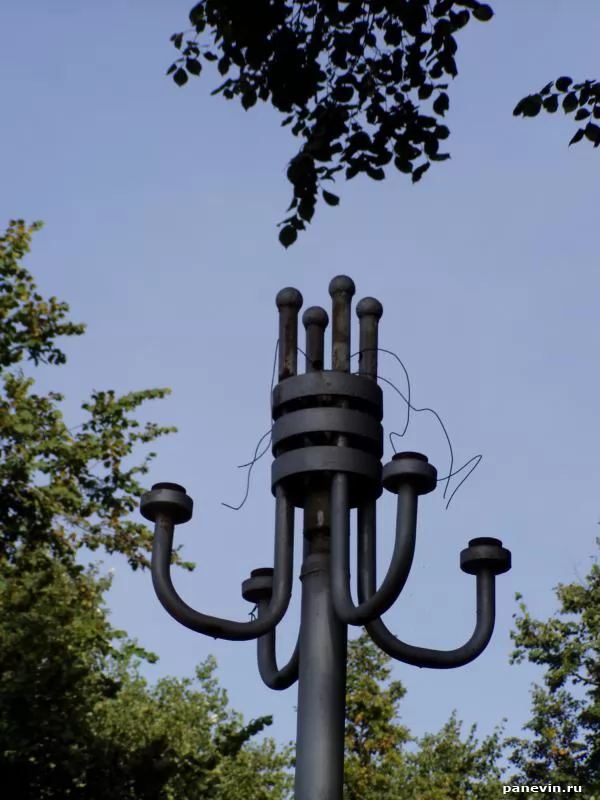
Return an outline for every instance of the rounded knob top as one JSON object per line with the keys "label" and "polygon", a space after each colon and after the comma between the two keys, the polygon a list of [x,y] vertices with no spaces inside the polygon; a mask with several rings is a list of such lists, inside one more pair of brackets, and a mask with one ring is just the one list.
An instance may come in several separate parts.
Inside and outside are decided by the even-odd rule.
{"label": "rounded knob top", "polygon": [[325,329],[328,325],[329,319],[327,312],[322,307],[316,306],[312,306],[305,310],[302,319],[304,327],[315,326]]}
{"label": "rounded knob top", "polygon": [[287,307],[295,308],[299,310],[302,306],[303,302],[303,297],[299,290],[292,287],[286,287],[279,291],[276,297],[276,305],[278,309],[281,309]]}
{"label": "rounded knob top", "polygon": [[329,293],[332,297],[336,294],[341,293],[346,293],[352,296],[356,293],[356,289],[354,281],[350,277],[343,275],[339,275],[332,279],[329,285]]}
{"label": "rounded knob top", "polygon": [[356,307],[356,314],[359,319],[365,316],[372,316],[379,320],[382,316],[383,312],[383,306],[376,298],[370,297],[365,297],[359,301]]}

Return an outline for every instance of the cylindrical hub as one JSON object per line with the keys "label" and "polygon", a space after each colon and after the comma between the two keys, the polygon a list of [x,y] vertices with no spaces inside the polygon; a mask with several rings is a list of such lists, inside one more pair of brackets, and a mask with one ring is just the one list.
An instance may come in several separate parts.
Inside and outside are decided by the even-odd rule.
{"label": "cylindrical hub", "polygon": [[289,287],[278,294],[277,303],[280,310],[279,370],[280,382],[273,390],[272,405],[273,421],[272,446],[275,459],[272,466],[272,491],[279,483],[284,485],[296,507],[304,508],[309,494],[316,489],[328,488],[332,473],[343,472],[349,474],[351,507],[357,507],[367,500],[376,499],[382,493],[383,395],[377,383],[377,326],[382,313],[382,305],[372,298],[365,298],[358,303],[356,311],[359,320],[361,353],[359,358],[360,374],[350,372],[352,298],[355,292],[354,282],[346,276],[338,276],[331,281],[329,289],[332,300],[331,369],[325,369],[325,334],[329,319],[326,310],[317,306],[307,308],[302,319],[306,332],[306,374],[296,374],[297,362],[291,351],[297,347],[295,322],[300,305],[300,292]]}

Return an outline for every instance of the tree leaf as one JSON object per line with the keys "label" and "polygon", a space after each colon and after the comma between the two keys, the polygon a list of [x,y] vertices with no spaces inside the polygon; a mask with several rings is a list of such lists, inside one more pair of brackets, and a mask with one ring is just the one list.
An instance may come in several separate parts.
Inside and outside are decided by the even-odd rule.
{"label": "tree leaf", "polygon": [[584,137],[585,131],[581,128],[577,130],[577,131],[572,138],[569,143],[569,147],[570,146],[581,141]]}
{"label": "tree leaf", "polygon": [[441,93],[435,100],[432,106],[435,113],[441,116],[444,116],[446,111],[449,109],[449,96],[445,93]]}
{"label": "tree leaf", "polygon": [[187,58],[186,61],[186,68],[189,73],[193,75],[200,75],[202,68],[201,62],[197,59],[193,58]]}
{"label": "tree leaf", "polygon": [[340,203],[340,198],[336,195],[323,189],[322,195],[324,200],[328,205],[332,206],[336,206]]}
{"label": "tree leaf", "polygon": [[176,84],[181,87],[188,82],[188,76],[185,70],[180,67],[174,72],[173,79]]}
{"label": "tree leaf", "polygon": [[556,80],[555,83],[556,89],[560,92],[566,92],[569,88],[573,81],[570,77],[563,76]]}
{"label": "tree leaf", "polygon": [[485,22],[489,21],[493,18],[494,14],[493,9],[489,5],[485,4],[480,4],[472,10],[473,15],[478,21]]}
{"label": "tree leaf", "polygon": [[370,178],[376,181],[381,181],[385,179],[385,173],[384,169],[380,167],[376,168],[369,166],[366,171]]}
{"label": "tree leaf", "polygon": [[571,92],[564,97],[562,105],[563,109],[565,113],[571,113],[577,108],[579,104],[577,95],[575,92]]}
{"label": "tree leaf", "polygon": [[297,239],[297,230],[291,225],[287,225],[282,228],[279,234],[279,241],[286,249],[290,247]]}
{"label": "tree leaf", "polygon": [[254,89],[249,88],[244,91],[241,99],[241,103],[244,109],[248,110],[256,104],[257,100],[257,95]]}
{"label": "tree leaf", "polygon": [[181,47],[183,42],[183,33],[178,33],[172,35],[170,40],[178,50],[182,48]]}
{"label": "tree leaf", "polygon": [[535,117],[540,111],[542,107],[542,97],[538,94],[530,95],[522,99],[517,105],[513,111],[513,115],[517,116],[521,115],[527,117]]}
{"label": "tree leaf", "polygon": [[426,162],[415,169],[412,174],[412,182],[415,183],[420,181],[425,172],[430,168],[430,162]]}
{"label": "tree leaf", "polygon": [[600,142],[600,126],[590,122],[586,126],[584,133],[586,138],[597,146]]}
{"label": "tree leaf", "polygon": [[555,113],[558,108],[558,95],[554,94],[544,98],[543,103],[543,107],[547,112],[551,113]]}

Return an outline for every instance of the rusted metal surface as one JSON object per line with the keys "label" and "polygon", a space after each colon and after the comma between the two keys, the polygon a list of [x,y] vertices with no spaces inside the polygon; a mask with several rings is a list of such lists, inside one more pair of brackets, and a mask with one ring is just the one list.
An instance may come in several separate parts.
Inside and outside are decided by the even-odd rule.
{"label": "rusted metal surface", "polygon": [[341,275],[332,279],[329,286],[329,292],[332,299],[332,370],[350,372],[351,322],[351,304],[355,291],[355,285],[351,278]]}
{"label": "rusted metal surface", "polygon": [[306,362],[305,369],[307,373],[321,371],[324,369],[324,343],[325,333],[329,320],[327,312],[322,308],[318,306],[314,306],[309,308],[304,312],[302,320],[306,333],[306,344],[305,348],[306,358]]}
{"label": "rusted metal surface", "polygon": [[365,297],[359,301],[356,307],[356,313],[359,320],[359,374],[372,379],[377,380],[378,356],[378,325],[383,313],[383,307],[377,299],[370,297]]}
{"label": "rusted metal surface", "polygon": [[281,289],[276,298],[276,304],[279,311],[279,326],[278,373],[279,381],[283,380],[297,374],[298,323],[298,315],[303,303],[303,298],[300,292],[292,287]]}

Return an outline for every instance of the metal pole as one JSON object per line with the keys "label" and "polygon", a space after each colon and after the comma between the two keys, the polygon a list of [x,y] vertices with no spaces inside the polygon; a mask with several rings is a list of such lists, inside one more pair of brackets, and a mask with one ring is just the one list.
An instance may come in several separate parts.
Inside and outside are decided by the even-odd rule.
{"label": "metal pole", "polygon": [[[316,474],[311,480],[304,509],[304,558],[301,573],[302,588],[297,726],[295,800],[341,800],[343,791],[347,636],[347,626],[335,615],[331,595],[330,481]],[[303,321],[306,332],[306,372],[324,369],[324,336],[328,321],[326,310],[312,306],[304,312]]]}
{"label": "metal pole", "polygon": [[308,541],[308,553],[303,564],[301,574],[302,588],[299,681],[298,687],[295,800],[342,800],[343,788],[347,641],[347,627],[334,613],[331,596],[330,562],[329,491],[314,492],[305,509],[305,536]]}

